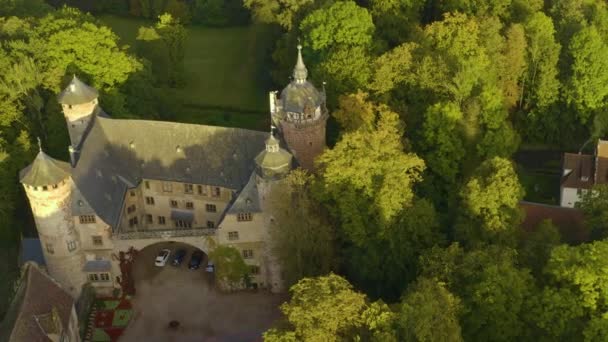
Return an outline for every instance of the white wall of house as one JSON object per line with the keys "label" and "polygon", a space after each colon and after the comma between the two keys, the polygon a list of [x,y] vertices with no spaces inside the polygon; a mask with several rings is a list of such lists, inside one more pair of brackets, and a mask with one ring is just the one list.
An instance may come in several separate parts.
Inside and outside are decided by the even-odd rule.
{"label": "white wall of house", "polygon": [[586,189],[579,189],[575,188],[561,187],[560,200],[560,206],[573,208],[577,202],[581,200],[582,193],[583,195]]}

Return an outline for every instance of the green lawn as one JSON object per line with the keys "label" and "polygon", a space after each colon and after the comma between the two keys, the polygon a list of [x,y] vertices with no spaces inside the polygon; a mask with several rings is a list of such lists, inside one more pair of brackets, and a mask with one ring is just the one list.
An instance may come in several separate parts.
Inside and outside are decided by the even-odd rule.
{"label": "green lawn", "polygon": [[[178,113],[177,121],[265,129],[268,121],[267,91],[271,90],[269,56],[276,36],[269,25],[252,25],[247,27],[217,28],[209,28],[194,26],[188,27],[188,40],[186,44],[185,64],[187,85],[181,89],[172,89],[166,90],[183,104],[185,108]],[[152,24],[142,20],[112,16],[102,16],[101,20],[113,29],[121,38],[123,44],[133,47],[136,42],[136,38],[139,27]]]}

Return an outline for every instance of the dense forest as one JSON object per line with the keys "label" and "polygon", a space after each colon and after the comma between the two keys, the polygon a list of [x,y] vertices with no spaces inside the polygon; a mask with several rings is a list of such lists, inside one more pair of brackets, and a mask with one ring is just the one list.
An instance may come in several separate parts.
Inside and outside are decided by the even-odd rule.
{"label": "dense forest", "polygon": [[[603,0],[367,0],[357,1],[317,0],[244,0],[244,7],[230,0],[163,0],[48,1],[53,7],[39,0],[0,0],[0,8],[0,173],[0,240],[7,245],[16,244],[27,208],[17,181],[17,172],[33,158],[37,135],[54,155],[65,155],[66,131],[55,95],[74,72],[100,90],[104,109],[114,116],[171,119],[175,107],[162,91],[163,87],[183,87],[183,41],[187,32],[183,24],[234,25],[255,21],[276,25],[282,33],[273,53],[275,83],[282,86],[293,68],[295,47],[300,42],[315,85],[325,81],[332,120],[331,145],[318,160],[315,175],[296,170],[285,181],[285,186],[270,195],[278,213],[272,231],[275,250],[282,262],[292,298],[281,307],[285,317],[264,335],[266,340],[460,341],[465,340],[608,340],[608,240],[608,188],[600,187],[583,198],[582,206],[590,239],[577,245],[567,240],[549,220],[530,231],[520,229],[524,214],[519,205],[525,194],[511,157],[522,146],[549,146],[563,150],[605,136],[608,125],[606,106],[608,86],[608,8]],[[158,20],[154,25],[141,29],[136,56],[121,47],[115,34],[86,12],[128,15]]]}

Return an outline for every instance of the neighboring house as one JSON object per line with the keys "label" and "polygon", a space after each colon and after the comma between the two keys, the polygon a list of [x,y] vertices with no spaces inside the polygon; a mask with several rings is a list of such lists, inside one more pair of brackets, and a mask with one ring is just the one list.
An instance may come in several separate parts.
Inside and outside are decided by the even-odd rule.
{"label": "neighboring house", "polygon": [[563,169],[560,187],[560,206],[573,208],[575,204],[581,200],[582,196],[596,184],[604,184],[608,183],[608,141],[603,140],[599,140],[595,151],[595,155],[564,153]]}
{"label": "neighboring house", "polygon": [[75,309],[75,299],[44,271],[32,262],[27,262],[22,269],[22,275],[18,288],[7,313],[0,327],[0,341],[13,342],[76,342],[80,341],[78,325],[78,320]]}
{"label": "neighboring house", "polygon": [[584,224],[584,214],[580,209],[567,207],[522,201],[519,206],[525,212],[525,217],[521,225],[524,231],[531,232],[536,230],[543,220],[550,220],[559,231],[563,242],[574,244],[582,243],[589,240],[589,233]]}
{"label": "neighboring house", "polygon": [[100,108],[97,91],[75,77],[64,91],[58,96],[67,122],[71,143],[69,147],[70,163],[53,159],[41,150],[35,159],[19,176],[32,208],[48,273],[76,298],[85,282],[90,282],[99,293],[110,294],[119,284],[122,276],[118,256],[132,247],[139,250],[155,243],[169,240],[187,243],[208,253],[211,245],[209,238],[220,244],[229,245],[238,249],[251,269],[251,286],[282,291],[280,271],[268,248],[268,228],[271,217],[265,202],[266,194],[297,165],[310,170],[314,160],[324,149],[327,114],[324,91],[317,90],[307,79],[307,71],[299,48],[292,81],[278,97],[275,91],[270,93],[271,133],[243,129],[145,120],[112,119]]}

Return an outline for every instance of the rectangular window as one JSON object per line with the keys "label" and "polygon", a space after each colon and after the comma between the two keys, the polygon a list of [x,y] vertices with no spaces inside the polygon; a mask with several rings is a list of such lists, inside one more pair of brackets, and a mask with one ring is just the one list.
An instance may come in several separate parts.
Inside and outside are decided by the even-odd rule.
{"label": "rectangular window", "polygon": [[228,232],[228,239],[231,240],[238,240],[239,238],[239,233],[236,231],[231,231],[233,232]]}
{"label": "rectangular window", "polygon": [[98,235],[94,235],[96,236],[92,236],[93,245],[99,246],[103,245],[103,241],[102,236]]}
{"label": "rectangular window", "polygon": [[178,202],[175,200],[170,200],[170,206],[173,208],[177,208],[178,206]]}
{"label": "rectangular window", "polygon": [[152,224],[153,222],[153,216],[151,214],[147,214],[146,216],[146,220],[148,224]]}
{"label": "rectangular window", "polygon": [[249,249],[245,250],[243,250],[242,253],[244,259],[249,259],[253,258],[253,250]]}
{"label": "rectangular window", "polygon": [[252,221],[252,214],[250,213],[238,213],[237,216],[237,221],[241,222],[244,221]]}
{"label": "rectangular window", "polygon": [[128,214],[135,212],[136,210],[136,205],[132,205],[127,208],[127,213],[130,213]]}
{"label": "rectangular window", "polygon": [[54,248],[52,244],[50,243],[46,243],[46,247],[45,245],[46,251],[50,254],[54,254]]}
{"label": "rectangular window", "polygon": [[57,189],[58,187],[57,183],[56,185],[55,183],[52,187],[54,188],[52,189]]}
{"label": "rectangular window", "polygon": [[192,228],[192,222],[188,221],[180,220],[174,220],[174,224],[176,228]]}
{"label": "rectangular window", "polygon": [[159,225],[165,225],[166,223],[165,217],[163,216],[158,216],[158,221]]}
{"label": "rectangular window", "polygon": [[130,196],[133,197],[137,194],[134,193],[136,192],[132,190],[130,192]]}
{"label": "rectangular window", "polygon": [[81,224],[84,224],[95,223],[95,215],[80,215],[79,219]]}
{"label": "rectangular window", "polygon": [[138,218],[136,217],[132,217],[134,218],[129,219],[129,226],[132,227],[137,226],[138,224]]}
{"label": "rectangular window", "polygon": [[220,187],[215,187],[213,191],[213,196],[215,197],[219,197],[221,193],[221,191]]}
{"label": "rectangular window", "polygon": [[192,194],[193,192],[193,185],[191,184],[184,184],[184,192],[188,194]]}
{"label": "rectangular window", "polygon": [[91,282],[95,282],[99,281],[99,279],[98,274],[92,273],[88,275],[88,277]]}
{"label": "rectangular window", "polygon": [[194,207],[193,202],[186,202],[186,208],[189,209],[194,209]]}
{"label": "rectangular window", "polygon": [[68,251],[71,252],[75,250],[76,248],[76,241],[68,241],[67,244]]}
{"label": "rectangular window", "polygon": [[215,228],[215,226],[214,221],[207,221],[207,228]]}
{"label": "rectangular window", "polygon": [[150,189],[150,185],[149,181],[145,181],[144,183],[145,187],[145,189]]}
{"label": "rectangular window", "polygon": [[163,192],[172,192],[172,184],[169,182],[163,182],[162,184]]}
{"label": "rectangular window", "polygon": [[149,205],[154,205],[155,203],[154,197],[145,197],[146,204]]}
{"label": "rectangular window", "polygon": [[47,191],[48,189],[48,188],[46,185],[42,187],[42,189],[43,191]]}
{"label": "rectangular window", "polygon": [[202,185],[198,185],[197,188],[198,193],[199,195],[203,195],[203,187]]}
{"label": "rectangular window", "polygon": [[250,274],[254,275],[258,275],[260,273],[260,269],[259,266],[255,265],[251,265],[249,266],[250,268]]}
{"label": "rectangular window", "polygon": [[109,281],[110,279],[109,274],[107,273],[101,273],[100,275],[101,281]]}
{"label": "rectangular window", "polygon": [[207,212],[211,212],[215,213],[217,210],[216,205],[212,204],[206,204],[206,210]]}

